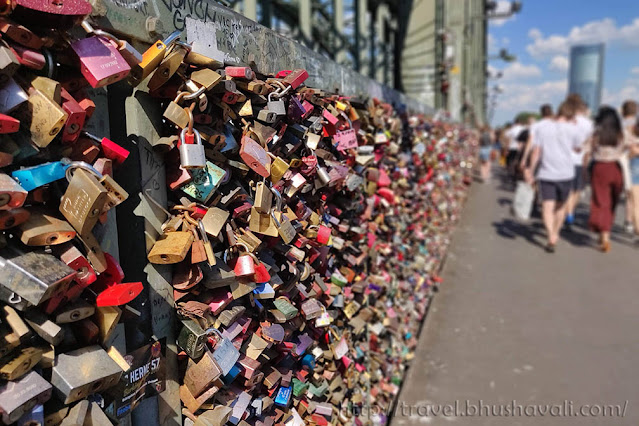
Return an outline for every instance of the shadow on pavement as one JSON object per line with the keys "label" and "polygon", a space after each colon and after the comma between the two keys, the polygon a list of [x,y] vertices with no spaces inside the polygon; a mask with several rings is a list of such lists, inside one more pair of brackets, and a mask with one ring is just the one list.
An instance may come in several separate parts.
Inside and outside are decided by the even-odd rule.
{"label": "shadow on pavement", "polygon": [[532,244],[544,248],[544,243],[537,240],[535,237],[541,236],[543,242],[544,235],[543,231],[539,229],[533,224],[524,224],[512,219],[504,219],[500,222],[493,222],[492,225],[495,229],[498,235],[504,238],[515,239],[519,237],[523,238]]}

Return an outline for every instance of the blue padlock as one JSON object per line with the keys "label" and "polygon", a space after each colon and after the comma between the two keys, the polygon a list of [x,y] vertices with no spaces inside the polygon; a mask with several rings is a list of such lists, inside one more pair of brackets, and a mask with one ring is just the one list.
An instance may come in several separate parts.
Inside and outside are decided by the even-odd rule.
{"label": "blue padlock", "polygon": [[222,153],[237,153],[239,150],[239,146],[232,132],[233,128],[230,124],[226,124],[224,128],[225,146],[219,151]]}
{"label": "blue padlock", "polygon": [[289,403],[291,396],[292,390],[290,386],[286,387],[283,386],[279,388],[277,395],[275,399],[275,405],[282,407],[287,407]]}
{"label": "blue padlock", "polygon": [[65,174],[71,163],[69,160],[63,159],[61,161],[46,163],[31,167],[22,168],[12,172],[12,177],[18,180],[19,184],[26,190],[31,191],[37,188],[53,182],[57,180],[65,178]]}
{"label": "blue padlock", "polygon": [[316,363],[314,356],[310,354],[307,354],[302,358],[301,363],[303,367],[307,367],[308,369],[313,370],[315,369]]}

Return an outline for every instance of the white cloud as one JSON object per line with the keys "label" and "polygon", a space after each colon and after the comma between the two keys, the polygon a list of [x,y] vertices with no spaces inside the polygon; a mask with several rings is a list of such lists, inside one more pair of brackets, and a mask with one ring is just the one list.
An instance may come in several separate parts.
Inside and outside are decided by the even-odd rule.
{"label": "white cloud", "polygon": [[541,76],[542,72],[540,68],[535,65],[525,65],[519,62],[514,62],[503,69],[503,80],[505,81],[523,79],[528,78],[537,77]]}
{"label": "white cloud", "polygon": [[528,33],[528,37],[533,39],[533,40],[541,38],[543,36],[540,30],[536,28],[532,28]]}
{"label": "white cloud", "polygon": [[542,104],[547,103],[556,105],[566,96],[567,90],[567,79],[553,80],[537,84],[509,83],[502,84],[504,91],[499,97],[497,103],[497,108],[495,114],[494,123],[501,124],[507,121],[512,121],[517,114],[522,111],[537,111]]}
{"label": "white cloud", "polygon": [[602,104],[606,104],[610,105],[614,107],[619,107],[624,101],[629,100],[639,100],[639,89],[637,85],[633,84],[624,87],[618,91],[613,92],[608,90],[604,88],[602,95]]}
{"label": "white cloud", "polygon": [[637,67],[633,67],[630,72],[631,72],[631,74],[635,75],[639,75],[639,66]]}
{"label": "white cloud", "polygon": [[634,19],[630,24],[618,28],[616,22],[610,18],[603,19],[589,22],[581,26],[574,26],[567,35],[560,35],[556,34],[545,37],[538,29],[534,28],[529,31],[528,36],[534,41],[525,48],[530,55],[538,59],[568,53],[570,46],[577,44],[592,43],[617,43],[628,46],[639,47],[639,18]]}
{"label": "white cloud", "polygon": [[553,58],[549,65],[549,69],[559,72],[567,72],[569,68],[569,61],[567,57],[568,56],[558,55],[554,57]]}
{"label": "white cloud", "polygon": [[[511,1],[498,1],[496,8],[493,12],[495,14],[506,14],[510,12],[511,6]],[[490,25],[497,27],[500,27],[506,24],[507,22],[514,21],[516,16],[515,14],[505,18],[500,18],[490,19]]]}

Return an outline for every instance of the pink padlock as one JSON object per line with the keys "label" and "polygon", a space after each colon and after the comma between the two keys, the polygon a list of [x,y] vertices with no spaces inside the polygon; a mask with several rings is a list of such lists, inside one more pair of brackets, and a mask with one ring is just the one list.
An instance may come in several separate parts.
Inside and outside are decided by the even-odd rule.
{"label": "pink padlock", "polygon": [[226,75],[235,78],[241,78],[251,80],[255,77],[252,69],[248,67],[239,67],[227,66],[225,69]]}
{"label": "pink padlock", "polygon": [[293,89],[297,89],[309,76],[308,72],[303,69],[295,69],[285,76],[283,80],[284,83],[290,85]]}
{"label": "pink padlock", "polygon": [[71,43],[72,48],[78,56],[81,64],[81,73],[93,88],[100,87],[114,83],[127,77],[130,71],[130,66],[122,56],[117,49],[109,40],[96,36],[91,36]]}

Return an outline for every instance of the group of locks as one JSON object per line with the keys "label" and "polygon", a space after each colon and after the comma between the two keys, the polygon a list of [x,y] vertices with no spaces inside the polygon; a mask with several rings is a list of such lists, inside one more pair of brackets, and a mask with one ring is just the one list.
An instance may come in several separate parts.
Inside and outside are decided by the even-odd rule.
{"label": "group of locks", "polygon": [[[469,132],[448,124],[401,118],[388,103],[338,96],[303,85],[309,74],[302,68],[266,76],[249,67],[226,66],[197,52],[174,33],[139,54],[129,43],[91,25],[85,18],[92,10],[88,3],[47,3],[19,0],[1,12],[0,23],[0,284],[0,411],[4,424],[109,425],[117,419],[89,396],[99,393],[108,404],[110,391],[128,368],[127,359],[108,342],[127,305],[144,290],[141,282],[129,283],[115,258],[102,250],[93,232],[107,221],[107,212],[125,201],[129,195],[112,177],[130,153],[116,142],[85,132],[85,124],[93,115],[108,114],[97,109],[86,90],[126,80],[164,105],[165,134],[151,145],[165,156],[169,204],[162,234],[147,255],[152,264],[172,264],[180,388],[184,423],[197,425],[364,424],[372,421],[363,407],[391,407],[413,351],[439,265],[466,192],[474,153]],[[86,35],[78,38],[78,25]]]}

